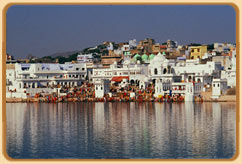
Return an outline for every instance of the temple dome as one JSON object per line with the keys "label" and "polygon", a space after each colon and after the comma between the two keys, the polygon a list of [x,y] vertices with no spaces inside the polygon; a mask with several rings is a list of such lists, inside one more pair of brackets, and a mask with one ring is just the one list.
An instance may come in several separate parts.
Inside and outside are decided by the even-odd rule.
{"label": "temple dome", "polygon": [[141,56],[137,53],[137,54],[133,57],[136,61],[138,57],[139,57]]}
{"label": "temple dome", "polygon": [[156,55],[153,54],[149,55],[149,60],[152,60],[155,56]]}
{"label": "temple dome", "polygon": [[143,61],[147,61],[148,59],[148,55],[144,54],[143,54],[141,58],[142,58]]}

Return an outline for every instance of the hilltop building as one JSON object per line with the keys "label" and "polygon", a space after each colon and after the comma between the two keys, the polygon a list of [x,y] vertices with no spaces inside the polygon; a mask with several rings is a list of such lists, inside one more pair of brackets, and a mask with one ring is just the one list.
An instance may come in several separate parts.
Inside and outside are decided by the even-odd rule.
{"label": "hilltop building", "polygon": [[192,46],[190,47],[191,53],[190,58],[193,59],[201,59],[206,52],[207,54],[207,46],[205,45],[201,45],[203,46]]}
{"label": "hilltop building", "polygon": [[152,53],[152,47],[155,43],[154,39],[147,38],[145,39],[140,41],[137,47],[137,49],[143,50],[142,51],[142,53],[148,53],[148,54]]}

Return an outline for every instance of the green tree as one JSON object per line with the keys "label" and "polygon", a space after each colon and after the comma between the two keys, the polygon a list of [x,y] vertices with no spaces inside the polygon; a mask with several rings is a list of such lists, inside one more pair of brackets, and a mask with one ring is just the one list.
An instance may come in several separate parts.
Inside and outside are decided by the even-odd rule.
{"label": "green tree", "polygon": [[208,45],[207,46],[208,51],[209,50],[213,50],[214,48],[214,44],[210,44]]}

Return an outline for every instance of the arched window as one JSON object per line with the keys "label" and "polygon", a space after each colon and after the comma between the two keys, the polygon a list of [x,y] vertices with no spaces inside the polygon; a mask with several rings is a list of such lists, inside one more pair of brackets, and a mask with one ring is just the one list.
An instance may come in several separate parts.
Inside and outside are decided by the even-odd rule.
{"label": "arched window", "polygon": [[163,74],[166,74],[167,73],[167,69],[165,68],[164,67]]}
{"label": "arched window", "polygon": [[135,83],[133,79],[130,81],[131,85],[133,85]]}
{"label": "arched window", "polygon": [[158,73],[158,71],[156,67],[154,70],[154,74],[157,75]]}
{"label": "arched window", "polygon": [[154,85],[156,83],[156,79],[154,79],[152,81]]}

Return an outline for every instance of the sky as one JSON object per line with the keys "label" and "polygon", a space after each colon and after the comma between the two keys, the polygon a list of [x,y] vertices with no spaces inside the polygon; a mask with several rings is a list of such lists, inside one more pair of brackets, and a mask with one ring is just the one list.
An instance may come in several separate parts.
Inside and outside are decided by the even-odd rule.
{"label": "sky", "polygon": [[124,6],[116,5],[80,5],[76,6],[64,5],[48,5],[44,6],[24,5],[14,5],[7,10],[7,53],[17,58],[23,58],[30,54],[37,57],[47,56],[59,52],[66,52],[70,51],[81,50],[87,47],[95,46],[105,41],[126,42],[132,39],[139,41],[146,38],[153,38],[158,43],[163,43],[169,39],[177,41],[179,45],[183,45],[193,43],[210,44],[216,42],[226,42],[235,43],[236,39],[236,14],[233,6],[219,5],[202,6],[190,5],[182,5],[178,6],[172,5],[168,6],[162,5],[128,5]]}

